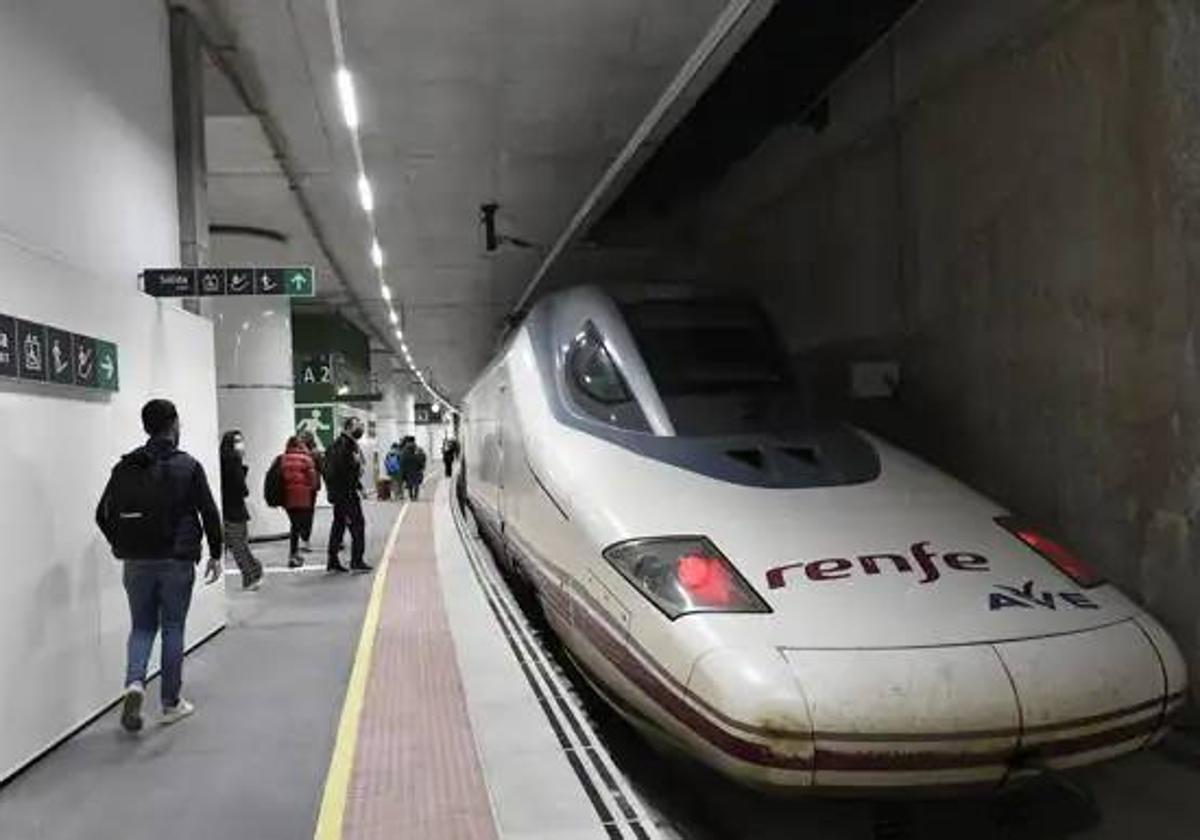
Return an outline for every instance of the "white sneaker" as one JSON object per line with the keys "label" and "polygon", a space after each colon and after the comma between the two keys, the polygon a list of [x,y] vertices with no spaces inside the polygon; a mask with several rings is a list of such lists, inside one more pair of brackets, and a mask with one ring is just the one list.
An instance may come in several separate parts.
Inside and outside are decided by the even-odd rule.
{"label": "white sneaker", "polygon": [[141,711],[144,700],[144,689],[142,685],[135,683],[126,687],[122,704],[122,709],[120,721],[122,728],[131,733],[140,731],[143,726]]}
{"label": "white sneaker", "polygon": [[175,706],[164,708],[161,721],[163,725],[170,725],[178,722],[194,713],[195,709],[194,705],[185,699],[181,697]]}

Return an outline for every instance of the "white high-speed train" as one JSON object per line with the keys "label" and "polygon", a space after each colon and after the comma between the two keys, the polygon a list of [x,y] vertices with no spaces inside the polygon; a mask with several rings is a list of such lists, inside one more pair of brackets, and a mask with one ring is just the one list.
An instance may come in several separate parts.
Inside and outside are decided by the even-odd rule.
{"label": "white high-speed train", "polygon": [[594,288],[552,294],[535,307],[464,399],[462,490],[485,534],[532,585],[551,625],[588,676],[623,713],[736,779],[782,788],[905,788],[999,784],[1042,771],[1089,764],[1144,747],[1159,738],[1185,698],[1186,668],[1175,644],[1155,620],[1053,540],[925,463],[864,433],[813,419],[762,314],[747,304],[713,299],[616,299]]}

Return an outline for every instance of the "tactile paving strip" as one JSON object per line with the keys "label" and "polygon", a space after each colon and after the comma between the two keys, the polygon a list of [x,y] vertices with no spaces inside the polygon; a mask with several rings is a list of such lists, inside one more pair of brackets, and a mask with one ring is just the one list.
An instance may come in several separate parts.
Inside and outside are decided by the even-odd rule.
{"label": "tactile paving strip", "polygon": [[361,723],[342,836],[351,840],[418,838],[422,840],[492,840],[497,837],[492,811],[476,752],[449,624],[443,605],[434,552],[431,504],[415,503],[401,528],[388,574]]}

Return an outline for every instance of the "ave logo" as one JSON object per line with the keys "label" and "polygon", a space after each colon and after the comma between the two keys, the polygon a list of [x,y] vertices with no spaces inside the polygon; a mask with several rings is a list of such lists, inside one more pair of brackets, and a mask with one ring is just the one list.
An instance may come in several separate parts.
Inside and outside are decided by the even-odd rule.
{"label": "ave logo", "polygon": [[1061,606],[1068,609],[1100,609],[1099,605],[1079,591],[1061,591],[1057,592],[1045,591],[1034,592],[1033,581],[1027,581],[1020,587],[996,585],[997,591],[988,593],[989,610],[994,611],[1010,608],[1030,609],[1035,608],[1056,610]]}

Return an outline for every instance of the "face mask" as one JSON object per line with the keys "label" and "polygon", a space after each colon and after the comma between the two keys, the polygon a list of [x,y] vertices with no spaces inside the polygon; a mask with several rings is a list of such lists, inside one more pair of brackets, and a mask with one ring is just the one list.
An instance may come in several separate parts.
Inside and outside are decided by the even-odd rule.
{"label": "face mask", "polygon": [[352,436],[355,440],[359,440],[363,437],[364,431],[361,427],[356,427],[352,432]]}

